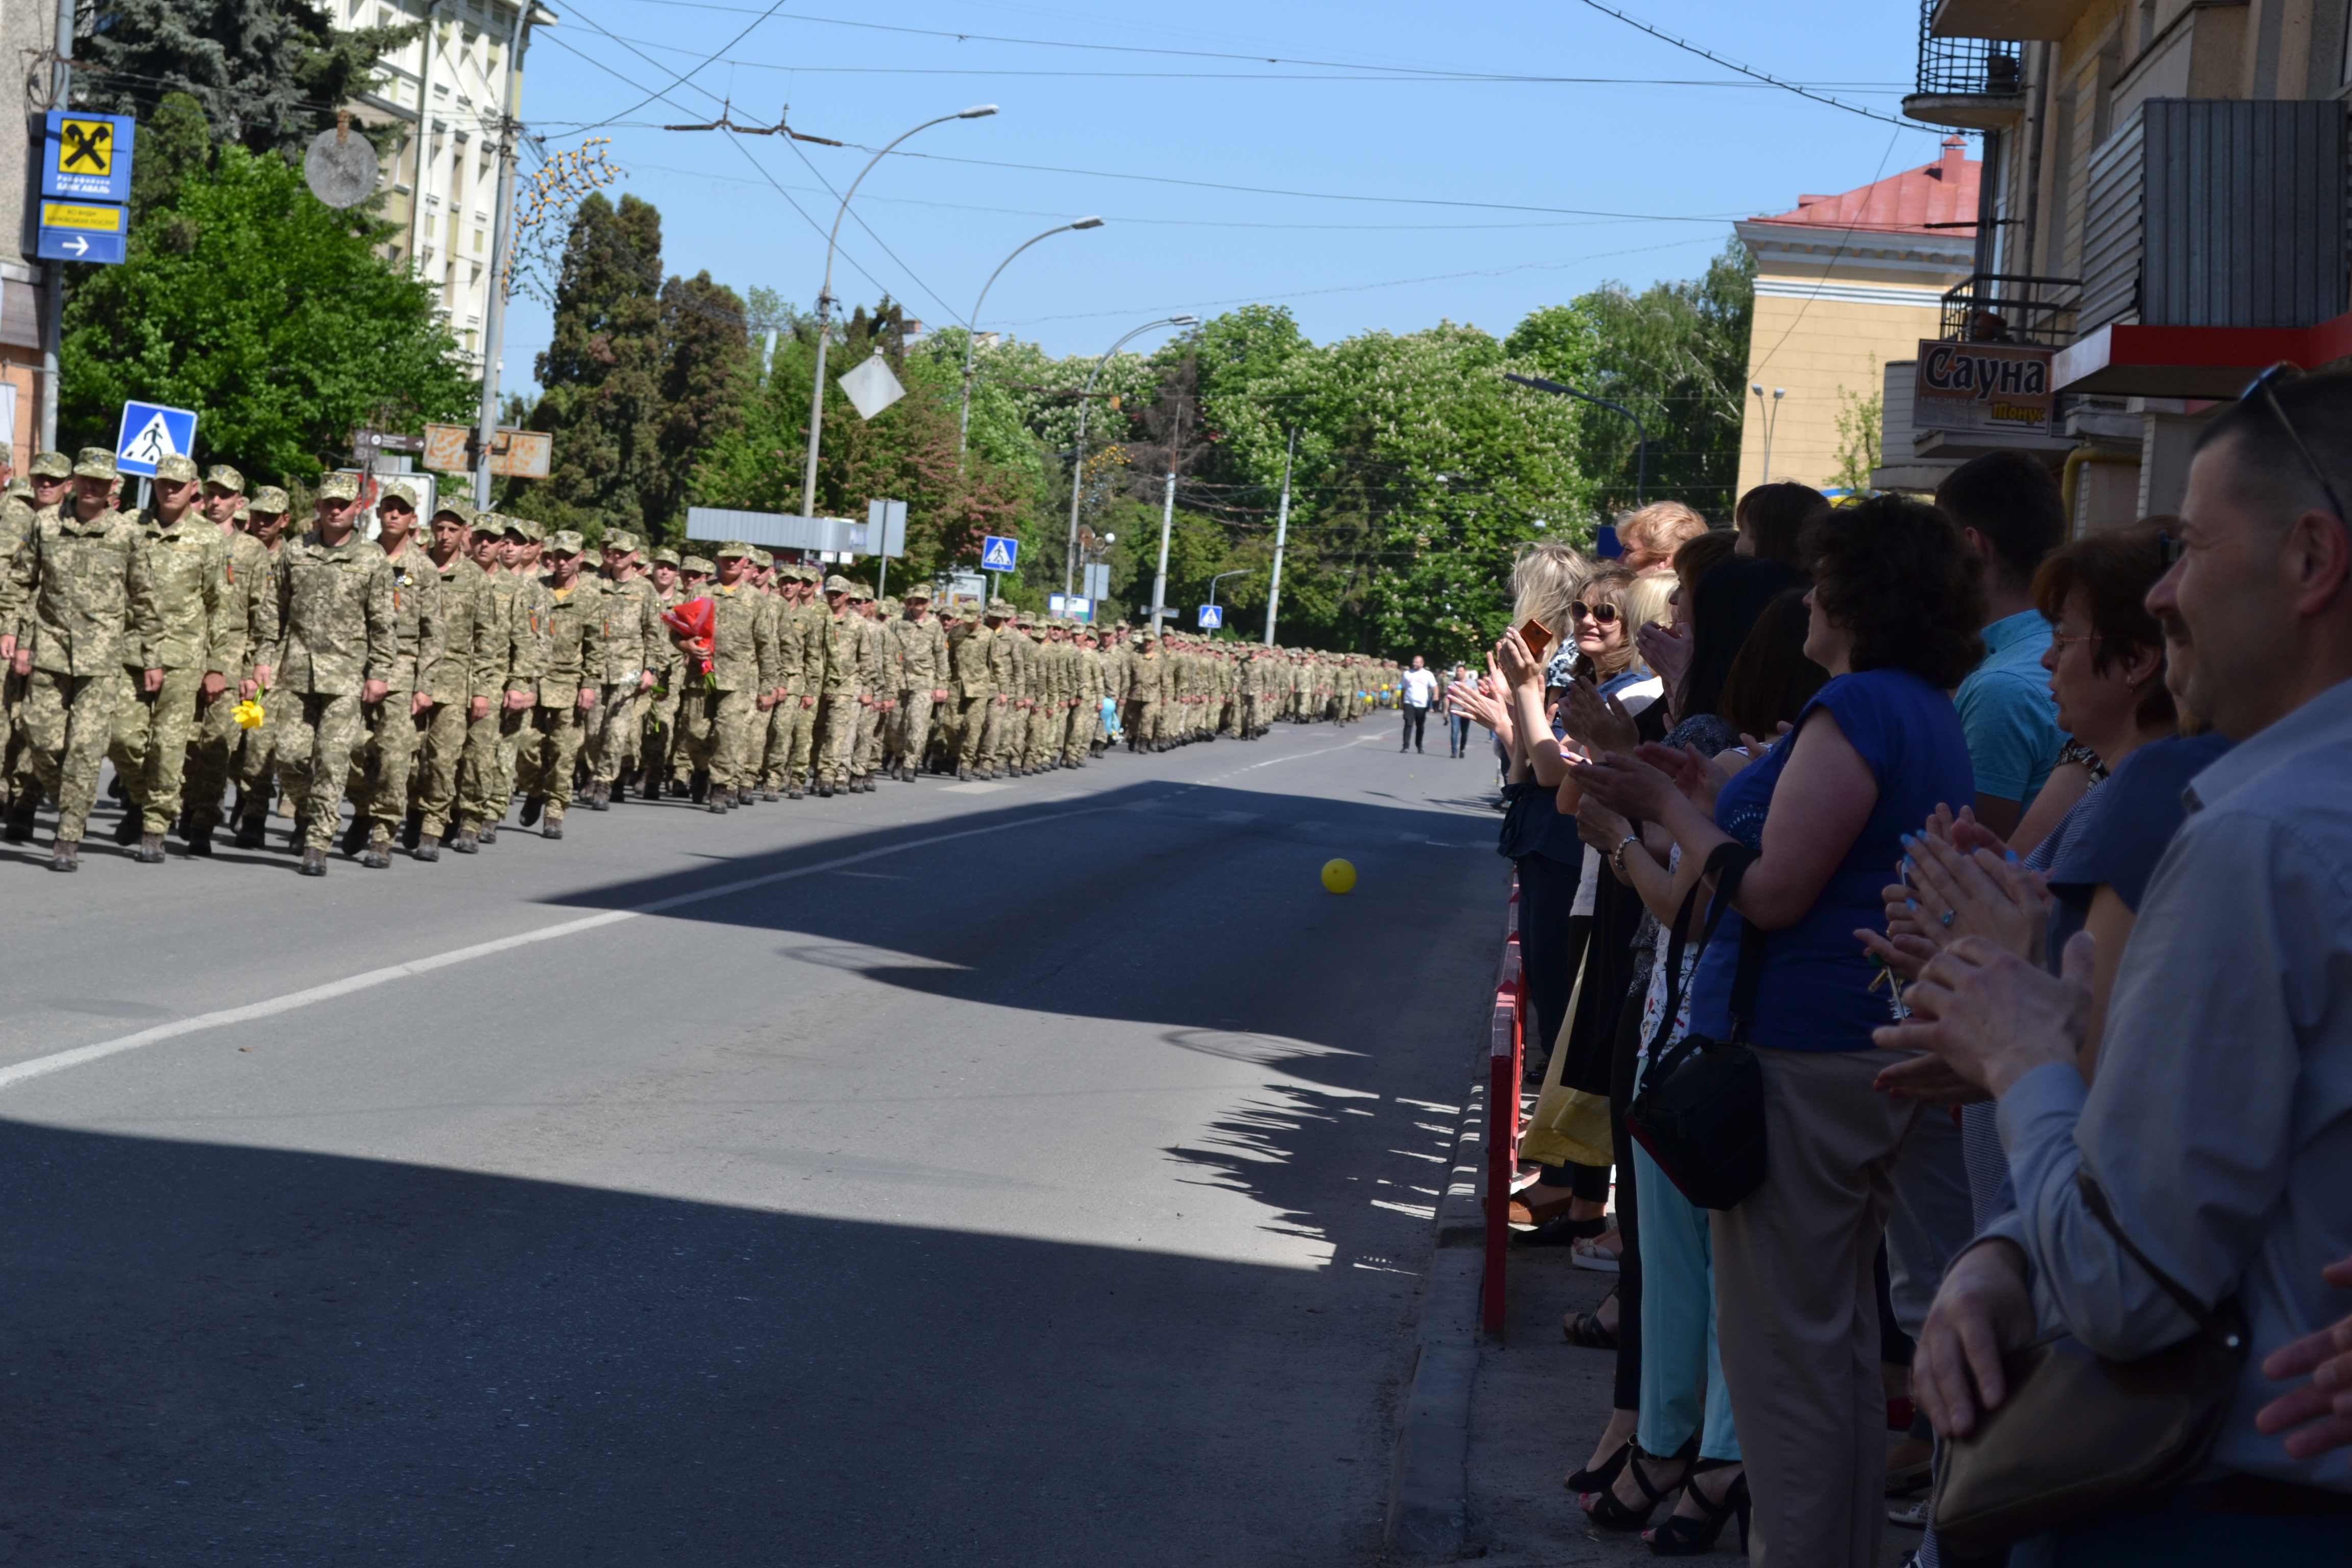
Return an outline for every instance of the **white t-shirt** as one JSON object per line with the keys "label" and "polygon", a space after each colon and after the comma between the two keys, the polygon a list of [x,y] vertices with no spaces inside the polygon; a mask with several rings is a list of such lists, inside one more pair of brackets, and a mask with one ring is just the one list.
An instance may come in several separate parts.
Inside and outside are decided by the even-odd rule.
{"label": "white t-shirt", "polygon": [[1432,707],[1439,689],[1439,679],[1433,672],[1424,668],[1406,670],[1402,678],[1403,700],[1407,706],[1420,708]]}

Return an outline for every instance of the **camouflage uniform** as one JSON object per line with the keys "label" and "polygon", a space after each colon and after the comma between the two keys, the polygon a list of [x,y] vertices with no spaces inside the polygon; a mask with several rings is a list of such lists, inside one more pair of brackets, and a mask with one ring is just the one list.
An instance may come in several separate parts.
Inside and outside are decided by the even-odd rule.
{"label": "camouflage uniform", "polygon": [[[707,677],[688,659],[684,677],[688,688],[681,705],[680,739],[691,772],[709,774],[711,805],[724,811],[737,788],[748,788],[751,781],[745,771],[752,716],[761,713],[757,699],[774,686],[775,653],[773,638],[759,608],[760,592],[748,579],[723,585],[715,577],[701,589],[714,607],[713,646]],[[717,559],[749,558],[749,547],[731,542],[719,547]]]}
{"label": "camouflage uniform", "polygon": [[[341,543],[329,544],[315,531],[284,547],[280,596],[284,639],[277,681],[286,699],[278,745],[280,773],[295,808],[306,871],[323,872],[323,854],[337,829],[352,759],[364,737],[362,706],[363,683],[390,679],[397,651],[394,626],[393,567],[381,550],[354,529]],[[320,483],[321,500],[349,500],[357,497],[353,477],[331,473]]]}
{"label": "camouflage uniform", "polygon": [[857,637],[857,722],[850,760],[851,784],[854,789],[870,790],[870,775],[878,768],[883,712],[881,704],[895,693],[895,677],[886,668],[886,637],[882,625],[871,613],[872,595],[861,585],[853,595],[850,615]]}
{"label": "camouflage uniform", "polygon": [[[0,664],[0,805],[5,805],[5,798],[19,771],[22,744],[18,713],[28,680]],[[0,501],[0,575],[12,564],[33,528],[39,511],[29,482],[18,481]],[[29,471],[36,479],[70,479],[72,462],[60,452],[43,452],[34,458]]]}
{"label": "camouflage uniform", "polygon": [[[889,625],[897,644],[897,661],[900,671],[899,709],[894,716],[893,734],[886,763],[895,763],[901,777],[911,779],[925,761],[930,740],[935,692],[948,685],[947,634],[937,616],[918,610],[917,595],[908,595],[906,615]],[[927,605],[928,595],[919,596]]]}
{"label": "camouflage uniform", "polygon": [[[646,696],[640,747],[644,785],[648,795],[656,794],[670,775],[682,695],[683,658],[659,616],[687,597],[675,580],[667,590],[654,583],[652,608],[656,630],[648,641],[647,658],[656,679],[652,689]],[[679,567],[679,553],[664,547],[654,552],[650,559],[656,566]]]}
{"label": "camouflage uniform", "polygon": [[[249,662],[257,680],[256,700],[263,714],[260,725],[241,731],[231,767],[237,790],[238,841],[241,847],[259,847],[275,786],[278,741],[287,703],[257,678],[265,668],[274,682],[284,634],[282,608],[284,571],[289,542],[282,531],[275,546],[261,539],[258,526],[248,537],[260,552],[261,567],[249,591],[267,595],[266,605],[256,609],[248,600]],[[261,487],[255,491],[249,506],[261,515],[283,518],[291,501],[278,487]]]}
{"label": "camouflage uniform", "polygon": [[[614,784],[625,775],[634,778],[641,763],[647,714],[652,705],[651,691],[641,678],[654,666],[654,647],[667,640],[659,621],[660,594],[641,570],[623,579],[600,574],[597,585],[602,587],[600,640],[604,653],[599,707],[591,713],[590,770],[594,787],[592,809],[604,810]],[[607,531],[604,545],[633,552],[639,547],[634,535],[619,531]]]}
{"label": "camouflage uniform", "polygon": [[[856,628],[860,617],[846,601],[836,614],[829,605],[825,620],[816,627],[823,659],[818,682],[819,705],[815,749],[816,759],[815,787],[819,795],[830,795],[846,786],[859,710],[857,689],[860,636]],[[826,595],[853,594],[856,585],[835,574],[823,584]]]}
{"label": "camouflage uniform", "polygon": [[[255,653],[272,651],[278,637],[274,560],[267,547],[247,532],[210,523],[220,535],[226,592],[236,602],[216,630],[214,657],[230,689],[201,709],[188,749],[183,778],[182,799],[185,835],[193,851],[209,852],[211,834],[223,821],[222,800],[244,732],[235,716],[244,694],[242,683],[254,676]],[[205,476],[206,482],[242,496],[245,479],[233,468],[216,464]]]}
{"label": "camouflage uniform", "polygon": [[[353,766],[354,835],[363,837],[371,851],[386,848],[411,810],[412,779],[434,710],[417,713],[414,699],[419,692],[432,698],[434,671],[444,662],[447,637],[442,574],[427,554],[421,527],[404,541],[399,556],[387,558],[391,569],[395,653],[386,676],[387,696],[362,714],[368,737]],[[385,487],[384,495],[404,497],[414,510],[415,491],[397,480]]]}
{"label": "camouflage uniform", "polygon": [[[509,706],[509,693],[523,693],[535,704],[541,653],[539,634],[523,575],[502,565],[486,573],[478,611],[476,694],[490,697],[490,713],[468,728],[459,778],[457,810],[459,837],[452,843],[463,851],[487,836],[491,842],[511,800],[510,756],[528,721],[529,703],[520,709]],[[510,521],[499,513],[482,513],[477,530],[496,536],[505,533]]]}
{"label": "camouflage uniform", "polygon": [[[583,574],[568,587],[556,587],[551,577],[541,581],[546,592],[544,637],[545,653],[539,676],[537,702],[530,713],[530,727],[519,752],[518,784],[526,795],[526,824],[535,804],[544,815],[546,837],[558,837],[572,792],[575,769],[588,733],[590,715],[578,705],[583,691],[596,695],[605,668],[603,636],[605,610],[598,578]],[[579,555],[584,548],[580,533],[567,530],[556,531],[548,542],[549,552]]]}
{"label": "camouflage uniform", "polygon": [[1123,720],[1131,752],[1159,749],[1160,739],[1160,710],[1165,692],[1164,662],[1148,631],[1138,634],[1135,651],[1127,661],[1126,688],[1122,694]]}
{"label": "camouflage uniform", "polygon": [[[19,658],[29,656],[31,670],[19,712],[24,736],[19,775],[13,789],[11,835],[21,837],[41,793],[53,792],[58,800],[58,867],[73,868],[117,712],[129,697],[132,681],[125,664],[157,646],[162,630],[142,537],[135,520],[109,507],[84,521],[69,496],[57,510],[43,512],[15,557],[0,623],[15,632]],[[75,478],[112,479],[116,468],[110,451],[85,447],[74,466]]]}
{"label": "camouflage uniform", "polygon": [[[783,767],[789,792],[797,798],[812,782],[819,704],[823,695],[828,614],[822,602],[812,595],[791,605],[785,626],[790,632],[780,632],[780,654],[784,657],[787,698],[777,711],[789,727],[790,742]],[[798,581],[814,586],[822,578],[814,568],[802,566],[793,569]]]}
{"label": "camouflage uniform", "polygon": [[950,671],[952,689],[960,709],[955,762],[958,778],[968,778],[985,765],[987,731],[992,721],[998,693],[994,683],[991,645],[997,634],[994,627],[967,620],[950,639]]}
{"label": "camouflage uniform", "polygon": [[[421,686],[433,699],[423,738],[421,764],[412,773],[413,807],[417,818],[419,858],[437,859],[437,842],[446,836],[457,812],[460,768],[473,731],[496,724],[492,714],[477,721],[471,715],[472,700],[479,694],[496,701],[503,693],[503,668],[493,661],[505,648],[487,573],[461,548],[433,567],[438,579],[438,611],[442,631],[438,654],[421,672]],[[436,508],[471,524],[474,508],[461,497],[453,497]]]}

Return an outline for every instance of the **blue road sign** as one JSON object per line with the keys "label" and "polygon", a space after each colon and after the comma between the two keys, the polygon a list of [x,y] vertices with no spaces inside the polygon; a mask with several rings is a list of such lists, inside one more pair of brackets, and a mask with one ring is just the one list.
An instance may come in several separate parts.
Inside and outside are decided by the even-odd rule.
{"label": "blue road sign", "polygon": [[1006,573],[1015,570],[1019,543],[1017,539],[1003,536],[984,536],[982,561],[982,571]]}
{"label": "blue road sign", "polygon": [[47,112],[40,193],[45,197],[126,205],[130,195],[136,123],[131,117],[57,109]]}
{"label": "blue road sign", "polygon": [[173,455],[193,457],[198,415],[192,411],[133,401],[125,401],[117,451],[118,468],[124,472],[152,479],[161,459]]}
{"label": "blue road sign", "polygon": [[120,264],[124,258],[127,207],[105,204],[44,199],[40,204],[40,221],[37,233],[37,255],[43,259],[82,261],[105,264]]}
{"label": "blue road sign", "polygon": [[1223,605],[1205,605],[1198,608],[1198,629],[1222,629]]}

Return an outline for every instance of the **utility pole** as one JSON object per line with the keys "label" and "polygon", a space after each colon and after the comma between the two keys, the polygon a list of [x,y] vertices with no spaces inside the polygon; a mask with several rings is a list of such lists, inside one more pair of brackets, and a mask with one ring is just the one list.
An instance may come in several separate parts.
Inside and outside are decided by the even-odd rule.
{"label": "utility pole", "polygon": [[1151,609],[1153,637],[1157,640],[1165,609],[1167,573],[1178,462],[1181,450],[1182,395],[1180,391],[1171,423],[1163,505],[1163,513]]}
{"label": "utility pole", "polygon": [[[56,450],[57,426],[60,397],[60,365],[63,260],[45,261],[41,381],[39,399],[39,450]],[[56,31],[53,108],[70,108],[71,60],[77,0],[58,0]]]}
{"label": "utility pole", "polygon": [[1297,428],[1295,425],[1290,431],[1286,447],[1284,474],[1277,515],[1277,531],[1273,559],[1264,642],[1269,647],[1276,646],[1278,600],[1286,535],[1287,516],[1290,504],[1292,466],[1295,455]]}
{"label": "utility pole", "polygon": [[474,500],[477,507],[487,509],[490,500],[492,452],[496,433],[505,293],[504,276],[512,245],[512,210],[519,120],[514,113],[520,87],[520,60],[533,0],[516,0],[517,9],[508,53],[507,88],[500,122],[500,168],[485,324],[482,395],[478,432],[479,447]]}

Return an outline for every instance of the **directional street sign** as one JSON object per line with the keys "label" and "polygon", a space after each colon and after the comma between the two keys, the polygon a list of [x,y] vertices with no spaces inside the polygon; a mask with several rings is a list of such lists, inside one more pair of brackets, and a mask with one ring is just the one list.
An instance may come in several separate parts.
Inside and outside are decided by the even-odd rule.
{"label": "directional street sign", "polygon": [[982,571],[1008,573],[1015,571],[1019,544],[1018,539],[1003,536],[984,536],[982,561]]}
{"label": "directional street sign", "polygon": [[193,457],[198,415],[192,411],[128,400],[124,405],[117,453],[118,468],[123,472],[152,479],[161,459],[173,455]]}
{"label": "directional street sign", "polygon": [[41,258],[120,264],[124,258],[126,208],[99,204],[45,201],[40,204],[41,211],[37,253]]}
{"label": "directional street sign", "polygon": [[1198,607],[1198,628],[1202,629],[1222,629],[1223,605],[1204,605]]}

